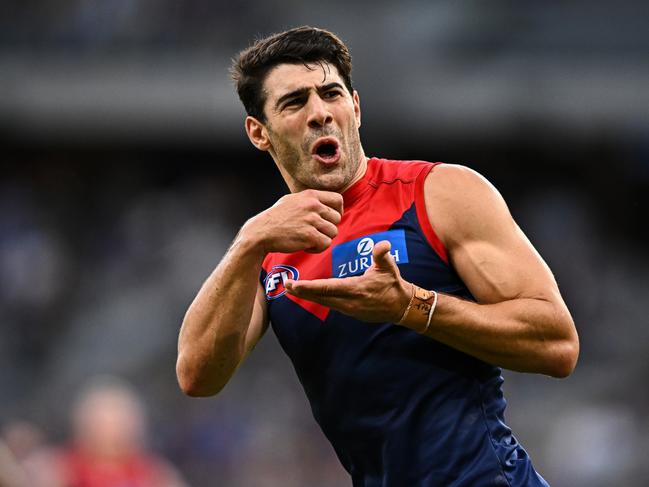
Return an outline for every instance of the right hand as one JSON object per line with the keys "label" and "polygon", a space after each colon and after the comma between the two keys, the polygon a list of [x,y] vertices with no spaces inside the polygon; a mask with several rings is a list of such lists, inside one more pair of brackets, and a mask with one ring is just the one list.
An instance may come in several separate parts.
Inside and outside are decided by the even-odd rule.
{"label": "right hand", "polygon": [[340,193],[310,189],[300,192],[286,195],[281,198],[271,207],[252,218],[245,224],[243,230],[244,234],[259,245],[264,254],[272,252],[290,253],[301,251],[312,253],[322,252],[330,246],[333,238],[338,234],[337,225],[341,222],[343,211],[343,197]]}

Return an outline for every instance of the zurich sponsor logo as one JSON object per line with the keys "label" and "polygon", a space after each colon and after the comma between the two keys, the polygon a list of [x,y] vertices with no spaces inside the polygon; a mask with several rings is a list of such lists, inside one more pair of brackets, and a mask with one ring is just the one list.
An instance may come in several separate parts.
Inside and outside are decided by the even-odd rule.
{"label": "zurich sponsor logo", "polygon": [[363,274],[373,263],[372,251],[376,242],[387,240],[391,243],[391,248],[390,252],[397,264],[408,263],[408,255],[404,229],[398,229],[373,234],[349,241],[334,247],[332,250],[332,276],[340,278]]}
{"label": "zurich sponsor logo", "polygon": [[374,246],[374,241],[370,237],[365,237],[360,240],[357,245],[357,251],[359,255],[364,256],[371,254]]}
{"label": "zurich sponsor logo", "polygon": [[270,300],[278,298],[287,293],[284,284],[287,279],[298,280],[299,276],[298,270],[294,267],[286,265],[276,265],[271,268],[264,281],[265,290],[267,299]]}

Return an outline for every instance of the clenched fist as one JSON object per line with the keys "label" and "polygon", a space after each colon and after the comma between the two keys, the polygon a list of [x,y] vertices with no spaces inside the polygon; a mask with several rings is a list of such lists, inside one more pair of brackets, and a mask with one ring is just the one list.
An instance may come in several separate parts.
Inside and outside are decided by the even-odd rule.
{"label": "clenched fist", "polygon": [[252,218],[242,228],[241,234],[244,238],[249,239],[265,254],[272,252],[290,253],[300,251],[315,253],[322,252],[330,246],[333,238],[338,234],[337,225],[341,222],[343,211],[343,197],[339,193],[309,189],[301,192],[286,195],[281,198],[271,207]]}

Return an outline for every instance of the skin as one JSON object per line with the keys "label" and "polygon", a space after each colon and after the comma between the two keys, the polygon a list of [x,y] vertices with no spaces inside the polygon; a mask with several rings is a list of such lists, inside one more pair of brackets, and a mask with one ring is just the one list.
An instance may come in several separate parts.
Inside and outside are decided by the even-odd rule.
{"label": "skin", "polygon": [[[178,343],[177,376],[182,391],[193,396],[209,396],[221,390],[266,330],[268,324],[265,294],[258,280],[262,260],[270,252],[288,253],[303,250],[316,253],[327,249],[338,232],[336,226],[341,220],[343,212],[343,199],[340,193],[364,175],[367,166],[358,131],[361,118],[358,93],[348,93],[336,68],[283,64],[272,70],[264,82],[267,97],[264,109],[267,121],[263,122],[248,116],[245,122],[246,131],[252,144],[272,156],[292,193],[279,198],[277,203],[246,222],[219,264],[202,286],[187,312],[182,325]],[[319,137],[334,137],[340,146],[340,159],[336,165],[322,165],[310,154],[310,147]],[[297,90],[302,94],[294,100],[284,98]]]}
{"label": "skin", "polygon": [[[312,189],[341,192],[352,183],[361,178],[366,168],[366,160],[361,145],[358,130],[361,123],[360,104],[357,92],[349,94],[335,68],[325,63],[324,67],[284,64],[274,68],[268,75],[264,85],[268,95],[265,106],[267,122],[263,123],[253,117],[247,117],[245,123],[246,131],[253,145],[271,155],[292,193]],[[325,166],[312,157],[311,147],[321,137],[334,137],[341,145],[341,161],[333,166]]]}
{"label": "skin", "polygon": [[[578,357],[579,345],[576,329],[551,271],[513,220],[502,197],[484,178],[468,168],[450,165],[436,166],[427,179],[424,186],[426,207],[430,220],[447,249],[451,263],[476,299],[475,303],[440,293],[431,324],[424,334],[489,363],[513,370],[545,374],[556,377],[566,377],[573,371]],[[389,242],[382,242],[374,247],[374,265],[361,277],[286,282],[288,292],[370,322],[398,321],[405,308],[392,304],[402,302],[396,297],[397,289],[404,289],[404,282],[389,251]],[[421,322],[411,321],[403,324],[415,330],[421,330]]]}
{"label": "skin", "polygon": [[[349,93],[335,67],[282,64],[271,70],[264,83],[267,96],[265,107],[266,123],[248,116],[245,123],[247,135],[256,148],[270,153],[292,193],[245,223],[226,254],[202,287],[187,312],[179,336],[177,375],[182,391],[193,396],[213,395],[221,390],[267,329],[267,308],[264,291],[258,281],[259,268],[268,252],[322,252],[330,246],[344,211],[341,193],[364,175],[367,163],[359,138],[360,104],[357,92]],[[425,335],[486,361],[509,369],[565,377],[575,368],[579,347],[576,329],[551,272],[513,220],[501,196],[482,176],[462,166],[440,165],[429,174],[424,185],[427,214],[448,252],[450,261],[478,302],[473,303],[440,293],[433,319]],[[366,322],[398,322],[410,299],[413,285],[404,280],[389,252],[389,241],[374,246],[374,264],[361,276],[342,279],[286,281],[287,292],[338,310]],[[323,164],[311,155],[312,144],[322,136],[334,137],[340,147],[340,160],[334,165]],[[420,324],[406,321],[403,325],[420,331]]]}

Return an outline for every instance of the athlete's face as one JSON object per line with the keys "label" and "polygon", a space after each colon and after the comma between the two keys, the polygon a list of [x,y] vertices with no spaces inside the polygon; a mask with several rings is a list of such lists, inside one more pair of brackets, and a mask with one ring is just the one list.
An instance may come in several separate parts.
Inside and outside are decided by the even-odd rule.
{"label": "athlete's face", "polygon": [[264,124],[251,117],[246,118],[246,128],[252,143],[260,149],[269,151],[279,168],[291,191],[296,192],[309,188],[334,191],[341,191],[357,178],[364,165],[364,156],[359,137],[360,111],[358,94],[348,92],[340,75],[334,66],[325,63],[306,66],[299,64],[280,64],[269,72],[264,83],[266,98],[264,110],[267,120]]}

